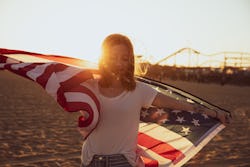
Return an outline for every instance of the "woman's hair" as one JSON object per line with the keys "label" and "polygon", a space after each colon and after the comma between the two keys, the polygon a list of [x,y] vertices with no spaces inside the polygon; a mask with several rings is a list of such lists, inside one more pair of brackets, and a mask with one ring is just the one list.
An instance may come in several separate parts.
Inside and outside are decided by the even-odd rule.
{"label": "woman's hair", "polygon": [[102,51],[101,56],[99,62],[99,71],[101,76],[100,81],[100,86],[105,87],[110,87],[111,83],[111,79],[116,71],[113,71],[114,61],[108,61],[111,59],[110,56],[110,48],[116,45],[123,45],[127,47],[129,54],[127,55],[128,57],[128,67],[126,70],[126,74],[118,77],[121,81],[122,85],[126,90],[131,91],[135,89],[136,84],[134,76],[134,55],[133,46],[129,38],[123,35],[119,34],[111,34],[105,38],[102,44]]}

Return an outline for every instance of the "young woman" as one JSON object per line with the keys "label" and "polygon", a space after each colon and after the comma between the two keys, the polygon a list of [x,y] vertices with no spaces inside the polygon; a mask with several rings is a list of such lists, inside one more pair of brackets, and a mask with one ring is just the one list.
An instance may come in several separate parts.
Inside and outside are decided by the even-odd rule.
{"label": "young woman", "polygon": [[140,158],[136,153],[137,143],[137,139],[140,117],[140,111],[142,107],[146,107],[152,105],[160,107],[166,107],[181,110],[194,110],[198,112],[203,112],[210,116],[218,118],[222,123],[226,123],[226,119],[230,116],[225,112],[221,112],[217,113],[209,109],[201,108],[191,104],[175,100],[158,92],[149,86],[140,82],[135,81],[134,74],[134,55],[132,43],[126,36],[119,34],[111,34],[103,41],[102,48],[102,53],[99,64],[100,79],[95,79],[87,81],[86,84],[98,97],[101,105],[100,120],[97,126],[84,142],[82,149],[82,167],[120,166],[124,167],[137,166],[141,166],[142,162]]}

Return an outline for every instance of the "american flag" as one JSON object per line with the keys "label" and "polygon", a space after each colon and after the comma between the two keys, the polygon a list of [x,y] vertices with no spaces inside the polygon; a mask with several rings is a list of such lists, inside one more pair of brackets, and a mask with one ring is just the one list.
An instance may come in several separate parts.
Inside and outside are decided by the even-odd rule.
{"label": "american flag", "polygon": [[[85,110],[89,115],[88,120],[81,116],[79,119],[79,126],[86,129],[85,138],[94,130],[98,123],[100,109],[100,105],[98,99],[92,91],[80,84],[87,80],[94,77],[93,70],[90,70],[90,63],[78,59],[61,56],[47,55],[15,50],[0,49],[0,69],[5,69],[27,78],[41,85],[48,94],[52,96],[65,111],[74,112]],[[152,167],[163,166],[161,167],[181,166],[189,160],[198,152],[217,134],[225,127],[218,121],[204,114],[201,114],[190,111],[171,110],[170,108],[159,108],[152,106],[153,107],[141,109],[141,122],[139,126],[138,141],[138,148],[137,153],[141,155],[146,167]],[[180,90],[164,84],[141,77],[137,77],[138,81],[148,84],[161,92],[180,100],[186,100],[193,103],[197,102],[214,109],[218,110],[219,108],[189,94]]]}
{"label": "american flag", "polygon": [[[85,139],[97,125],[99,116],[100,109],[100,105],[98,100],[94,93],[86,87],[80,84],[87,80],[93,78],[92,71],[88,69],[84,69],[55,62],[49,60],[53,60],[59,57],[53,56],[49,56],[41,55],[20,51],[15,52],[10,50],[2,49],[4,50],[0,50],[0,69],[5,69],[35,82],[42,86],[47,93],[54,98],[61,107],[66,111],[71,112],[86,111],[88,114],[88,118],[81,116],[78,123],[81,128],[82,136],[83,134]],[[28,60],[32,59],[39,62],[33,63],[25,63],[20,60]],[[47,57],[49,59],[43,59]],[[75,60],[72,58],[73,61],[71,63]],[[17,57],[21,57],[21,59]]]}

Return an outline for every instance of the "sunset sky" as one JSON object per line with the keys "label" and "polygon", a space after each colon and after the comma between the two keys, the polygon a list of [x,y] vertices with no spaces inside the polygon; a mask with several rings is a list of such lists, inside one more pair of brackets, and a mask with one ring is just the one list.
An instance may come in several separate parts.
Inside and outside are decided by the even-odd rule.
{"label": "sunset sky", "polygon": [[0,0],[0,48],[18,49],[23,50],[41,53],[63,55],[81,58],[97,62],[99,57],[101,42],[108,35],[112,33],[121,33],[130,37],[134,44],[136,54],[141,54],[155,61],[159,60],[183,47],[190,47],[202,52],[209,54],[224,51],[231,51],[250,52],[250,0],[98,0],[12,0]]}

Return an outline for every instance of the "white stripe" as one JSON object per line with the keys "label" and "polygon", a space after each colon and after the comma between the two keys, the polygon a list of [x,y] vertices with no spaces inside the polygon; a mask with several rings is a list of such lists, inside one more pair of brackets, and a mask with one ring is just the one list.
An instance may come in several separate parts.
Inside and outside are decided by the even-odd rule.
{"label": "white stripe", "polygon": [[12,58],[7,57],[9,58],[6,59],[6,63],[19,63],[19,61]]}
{"label": "white stripe", "polygon": [[221,130],[225,128],[225,125],[224,125],[220,123],[219,123],[220,125],[216,128],[203,140],[202,141],[197,147],[193,146],[186,154],[185,158],[183,159],[173,167],[181,167],[183,165],[195,155],[208,143],[211,139],[215,137],[215,135],[217,135]]}
{"label": "white stripe", "polygon": [[11,66],[11,69],[16,70],[18,70],[19,69],[27,66],[31,64],[28,63],[20,63],[16,64],[12,64]]}
{"label": "white stripe", "polygon": [[56,73],[58,78],[59,82],[62,82],[67,80],[71,78],[83,70],[81,69],[80,69],[73,67],[68,67],[64,70]]}
{"label": "white stripe", "polygon": [[45,64],[39,65],[37,66],[33,69],[28,72],[27,73],[26,75],[35,81],[36,81],[37,77],[41,76],[44,72],[47,66],[51,65],[53,63],[47,63]]}
{"label": "white stripe", "polygon": [[23,54],[4,54],[4,56],[9,57],[22,62],[29,62],[27,63],[32,62],[32,63],[37,62],[43,62],[45,63],[52,62],[51,60],[43,59],[44,58],[35,57],[35,55],[31,56],[33,55]]}
{"label": "white stripe", "polygon": [[151,137],[169,144],[170,145],[176,149],[182,152],[183,154],[193,146],[193,145],[189,140],[182,136],[170,130],[155,123],[148,123],[147,125],[143,124],[140,124],[140,128],[139,131],[150,136],[152,136]]}
{"label": "white stripe", "polygon": [[47,92],[48,93],[55,99],[57,99],[57,92],[60,86],[59,82],[58,81],[57,75],[54,73],[52,73],[48,80],[46,84],[45,89]]}
{"label": "white stripe", "polygon": [[0,63],[0,68],[4,68],[5,64],[6,63]]}
{"label": "white stripe", "polygon": [[94,113],[94,114],[93,122],[91,123],[96,123],[98,120],[98,113],[99,115],[97,107],[95,103],[91,97],[84,93],[78,92],[66,92],[64,93],[66,100],[66,101],[71,102],[87,102],[91,107]]}
{"label": "white stripe", "polygon": [[137,146],[141,147],[143,150],[147,150],[142,155],[149,158],[149,159],[153,159],[158,161],[159,165],[159,167],[163,167],[167,165],[167,166],[171,164],[172,162],[172,161],[163,157],[147,148],[140,145]]}

